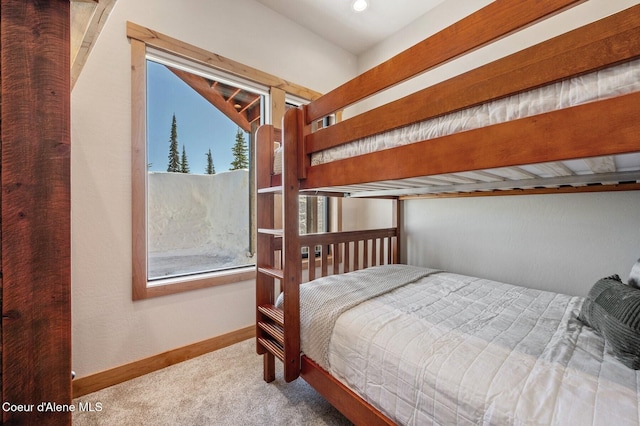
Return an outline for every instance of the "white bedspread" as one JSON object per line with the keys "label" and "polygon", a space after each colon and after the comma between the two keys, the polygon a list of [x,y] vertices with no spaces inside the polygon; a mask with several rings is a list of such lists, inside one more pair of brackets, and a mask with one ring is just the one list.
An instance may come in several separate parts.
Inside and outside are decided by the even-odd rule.
{"label": "white bedspread", "polygon": [[398,423],[416,425],[441,424],[479,424],[640,425],[639,373],[625,367],[613,358],[602,338],[576,319],[583,299],[447,273],[438,273],[403,286],[357,305],[337,317],[329,348],[329,371]]}
{"label": "white bedspread", "polygon": [[[344,312],[362,302],[400,287],[436,272],[435,270],[405,265],[388,265],[372,267],[341,275],[331,275],[320,278],[300,287],[300,308],[301,346],[305,348],[304,352],[323,368],[329,369],[328,354],[329,344],[336,320]],[[281,303],[279,299],[277,306]]]}

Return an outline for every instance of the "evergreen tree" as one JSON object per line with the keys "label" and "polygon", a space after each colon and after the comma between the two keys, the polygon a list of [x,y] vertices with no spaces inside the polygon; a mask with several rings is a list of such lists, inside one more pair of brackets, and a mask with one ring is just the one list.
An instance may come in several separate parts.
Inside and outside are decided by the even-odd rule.
{"label": "evergreen tree", "polygon": [[207,155],[206,153],[207,159],[207,164],[206,168],[205,173],[211,175],[215,174],[215,169],[213,161],[212,156],[211,150],[209,149]]}
{"label": "evergreen tree", "polygon": [[167,172],[180,172],[180,165],[178,149],[177,132],[177,126],[175,114],[173,114],[171,129],[169,153],[168,157],[169,161],[168,165]]}
{"label": "evergreen tree", "polygon": [[184,144],[183,145],[182,154],[180,164],[180,172],[185,173],[190,173],[190,168],[189,168],[187,156]]}
{"label": "evergreen tree", "polygon": [[231,170],[248,169],[249,165],[248,158],[248,149],[244,137],[244,131],[243,133],[239,127],[236,136],[236,141],[232,149],[234,159],[231,164]]}

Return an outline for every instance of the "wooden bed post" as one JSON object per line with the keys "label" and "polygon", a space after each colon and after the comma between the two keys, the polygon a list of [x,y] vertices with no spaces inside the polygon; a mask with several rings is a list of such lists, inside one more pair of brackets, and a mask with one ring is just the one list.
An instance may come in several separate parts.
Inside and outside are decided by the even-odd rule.
{"label": "wooden bed post", "polygon": [[285,293],[284,302],[284,318],[286,325],[284,332],[285,341],[284,348],[285,355],[284,364],[284,375],[287,382],[294,380],[299,376],[300,368],[300,315],[299,286],[302,281],[301,267],[301,251],[299,237],[299,168],[298,153],[299,145],[302,141],[303,110],[299,107],[286,111],[282,128],[288,130],[283,133],[283,174],[282,178],[283,192],[283,215],[284,237],[283,245],[284,263],[284,274],[283,285]]}
{"label": "wooden bed post", "polygon": [[397,229],[396,244],[389,246],[394,248],[395,252],[392,257],[392,263],[403,263],[407,260],[402,259],[402,255],[404,251],[402,246],[403,242],[402,233],[403,235],[403,223],[404,205],[404,201],[399,197],[394,200],[393,219],[392,221]]}

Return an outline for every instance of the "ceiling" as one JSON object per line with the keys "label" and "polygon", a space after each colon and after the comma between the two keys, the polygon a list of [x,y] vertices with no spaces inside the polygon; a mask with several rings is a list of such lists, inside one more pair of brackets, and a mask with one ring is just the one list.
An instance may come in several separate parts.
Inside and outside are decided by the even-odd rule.
{"label": "ceiling", "polygon": [[351,8],[352,0],[256,0],[260,3],[285,16],[329,41],[356,55],[360,54],[382,41],[446,0],[369,0],[369,7],[364,12],[356,13]]}

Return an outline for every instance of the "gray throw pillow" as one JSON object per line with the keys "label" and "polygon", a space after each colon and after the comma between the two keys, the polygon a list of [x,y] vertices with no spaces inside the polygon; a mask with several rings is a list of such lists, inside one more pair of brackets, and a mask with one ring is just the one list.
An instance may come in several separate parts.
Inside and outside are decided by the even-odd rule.
{"label": "gray throw pillow", "polygon": [[640,259],[638,259],[638,260],[633,266],[631,270],[628,282],[629,285],[632,286],[636,288],[640,288]]}
{"label": "gray throw pillow", "polygon": [[593,285],[582,307],[579,318],[582,322],[591,327],[604,337],[605,341],[610,345],[616,358],[626,366],[635,370],[640,369],[640,289],[628,285],[622,282],[617,274],[600,280]]}

